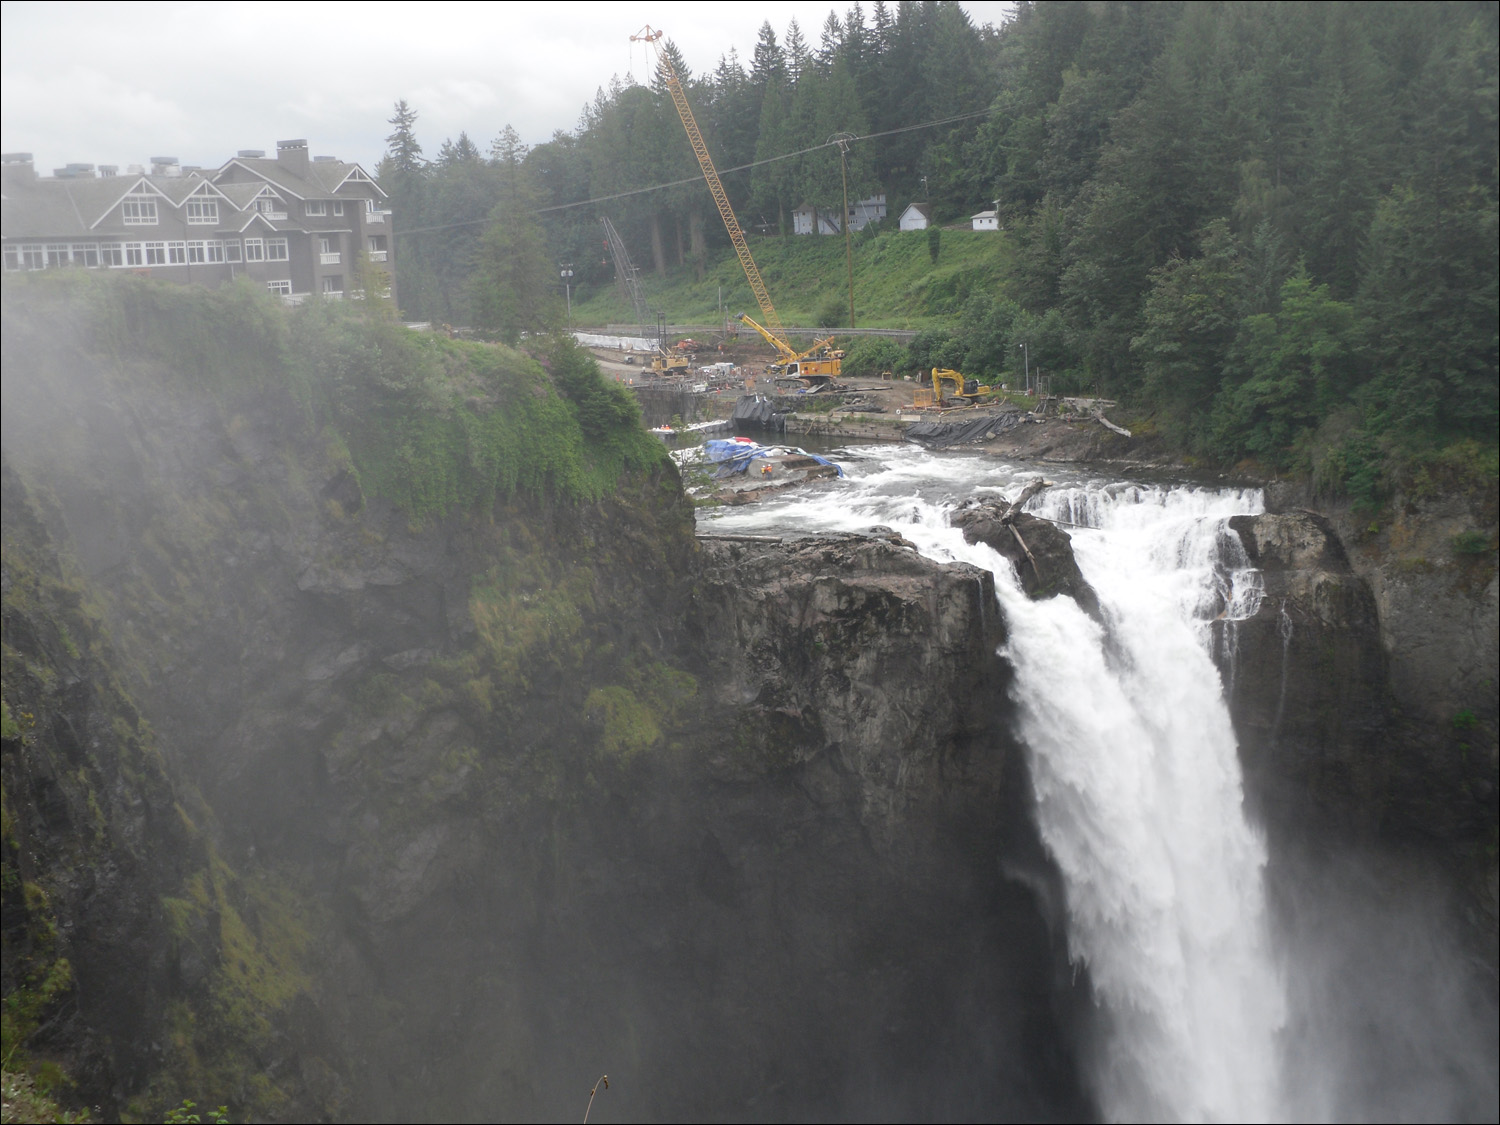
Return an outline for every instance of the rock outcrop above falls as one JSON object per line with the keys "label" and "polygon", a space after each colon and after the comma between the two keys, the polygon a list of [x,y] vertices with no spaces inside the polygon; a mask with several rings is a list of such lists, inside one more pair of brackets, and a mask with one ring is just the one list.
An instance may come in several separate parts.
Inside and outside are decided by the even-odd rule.
{"label": "rock outcrop above falls", "polygon": [[1024,589],[1031,598],[1047,598],[1061,594],[1073,597],[1096,620],[1099,616],[1098,596],[1082,574],[1073,555],[1070,538],[1064,530],[1049,521],[1017,509],[1018,505],[996,497],[968,501],[950,516],[951,525],[962,529],[967,542],[986,544],[1011,562]]}

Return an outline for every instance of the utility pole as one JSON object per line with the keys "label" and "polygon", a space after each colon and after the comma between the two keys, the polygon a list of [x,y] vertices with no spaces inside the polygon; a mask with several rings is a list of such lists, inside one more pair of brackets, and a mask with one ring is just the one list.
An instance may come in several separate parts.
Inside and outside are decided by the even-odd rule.
{"label": "utility pole", "polygon": [[1025,393],[1030,394],[1031,390],[1031,385],[1029,371],[1029,351],[1025,342],[1023,342],[1017,345],[1023,352],[1023,357],[1025,361],[1025,367],[1026,389]]}
{"label": "utility pole", "polygon": [[565,291],[567,306],[567,320],[568,326],[571,330],[571,279],[574,275],[573,262],[561,263],[560,276],[565,284]]}
{"label": "utility pole", "polygon": [[846,238],[846,258],[848,277],[849,319],[851,328],[856,327],[855,314],[852,263],[852,238],[847,185],[847,156],[849,143],[857,138],[851,133],[837,133],[829,140],[838,145],[840,151],[841,169],[843,188],[843,225]]}

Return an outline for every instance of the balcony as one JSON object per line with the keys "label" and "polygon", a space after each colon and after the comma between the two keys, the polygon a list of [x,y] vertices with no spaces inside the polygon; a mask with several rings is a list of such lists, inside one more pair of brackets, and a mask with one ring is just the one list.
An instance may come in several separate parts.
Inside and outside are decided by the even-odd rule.
{"label": "balcony", "polygon": [[367,223],[385,223],[386,217],[390,212],[376,211],[366,211],[365,216]]}
{"label": "balcony", "polygon": [[368,252],[370,262],[387,262],[387,250],[372,250]]}
{"label": "balcony", "polygon": [[341,260],[341,252],[333,251],[335,252],[320,252],[319,257],[320,265],[325,266],[335,266],[340,264]]}

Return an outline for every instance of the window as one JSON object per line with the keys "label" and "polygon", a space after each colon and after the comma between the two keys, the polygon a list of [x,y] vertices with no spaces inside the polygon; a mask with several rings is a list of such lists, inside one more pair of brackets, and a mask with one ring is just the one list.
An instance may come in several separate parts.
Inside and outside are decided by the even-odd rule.
{"label": "window", "polygon": [[254,201],[255,210],[269,219],[282,220],[287,218],[284,202],[278,198],[270,196],[261,196]]}
{"label": "window", "polygon": [[342,275],[327,275],[322,280],[322,292],[326,295],[342,294],[343,289],[343,280]]}
{"label": "window", "polygon": [[328,212],[326,201],[307,201],[305,204],[305,214],[308,216],[326,216]]}
{"label": "window", "polygon": [[100,260],[102,265],[108,267],[121,267],[125,264],[124,249],[120,244],[105,244],[100,247]]}
{"label": "window", "polygon": [[124,245],[125,261],[126,266],[141,266],[145,264],[144,247],[142,243],[129,243]]}
{"label": "window", "polygon": [[232,263],[237,263],[242,260],[241,249],[241,244],[239,240],[226,240],[223,245],[224,249],[224,261]]}
{"label": "window", "polygon": [[264,240],[257,238],[246,238],[244,242],[244,257],[247,262],[256,261],[263,261],[265,257],[265,247]]}
{"label": "window", "polygon": [[45,251],[45,262],[47,268],[60,268],[69,264],[69,248],[67,244],[47,244]]}
{"label": "window", "polygon": [[187,260],[186,244],[183,242],[171,242],[167,244],[167,258],[168,264],[186,264]]}
{"label": "window", "polygon": [[145,256],[145,262],[146,266],[167,265],[167,244],[163,242],[149,242],[144,244]]}
{"label": "window", "polygon": [[268,291],[283,295],[291,295],[292,291],[292,284],[290,280],[272,280],[267,283]]}
{"label": "window", "polygon": [[72,246],[72,255],[74,264],[82,265],[88,268],[98,268],[100,264],[99,246],[95,244],[82,244]]}
{"label": "window", "polygon": [[19,247],[14,245],[5,245],[3,249],[3,255],[4,269],[8,271],[18,271],[21,267],[21,263]]}
{"label": "window", "polygon": [[21,256],[22,268],[28,270],[39,270],[45,267],[45,253],[43,245],[33,244],[21,246]]}
{"label": "window", "polygon": [[332,214],[335,216],[344,216],[344,202],[341,200],[332,201]]}
{"label": "window", "polygon": [[207,259],[206,252],[206,243],[202,241],[190,241],[186,243],[187,251],[187,259],[189,263],[194,264],[206,263]]}
{"label": "window", "polygon": [[218,205],[216,200],[210,199],[191,199],[187,202],[186,209],[187,222],[191,225],[216,225],[219,220]]}
{"label": "window", "polygon": [[133,196],[126,198],[122,205],[123,220],[125,225],[156,225],[158,221],[157,204],[155,198]]}
{"label": "window", "polygon": [[287,261],[289,257],[287,238],[271,238],[266,241],[266,259],[272,261]]}
{"label": "window", "polygon": [[221,263],[225,262],[225,247],[223,242],[219,241],[209,241],[204,243],[206,259],[207,263]]}

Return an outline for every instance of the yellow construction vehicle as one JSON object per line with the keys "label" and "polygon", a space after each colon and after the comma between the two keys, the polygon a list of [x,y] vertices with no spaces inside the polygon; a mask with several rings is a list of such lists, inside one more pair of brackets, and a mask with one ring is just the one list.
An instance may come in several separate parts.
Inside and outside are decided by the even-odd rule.
{"label": "yellow construction vehicle", "polygon": [[[820,341],[809,351],[800,353],[786,341],[786,332],[776,312],[699,130],[674,66],[660,47],[663,31],[646,26],[630,40],[647,43],[655,53],[661,76],[679,114],[700,167],[765,321],[765,328],[741,314],[740,319],[756,328],[777,350],[784,374],[794,375],[809,385],[825,384],[840,374],[842,354],[825,350],[832,340]],[[821,349],[825,353],[817,358],[808,358]]]}
{"label": "yellow construction vehicle", "polygon": [[689,358],[684,355],[673,355],[661,350],[647,362],[644,370],[659,377],[666,377],[685,376],[689,374],[691,367]]}
{"label": "yellow construction vehicle", "polygon": [[769,367],[770,373],[777,376],[795,377],[810,385],[831,380],[839,375],[844,351],[831,349],[834,340],[831,336],[816,341],[805,351],[797,352],[783,339],[777,337],[743,312],[735,319],[752,327],[777,350],[780,359]]}
{"label": "yellow construction vehicle", "polygon": [[971,401],[990,393],[992,386],[980,384],[977,379],[964,376],[956,370],[934,368],[931,372],[932,387],[936,403],[940,405],[944,399],[944,385],[952,386],[952,397]]}

